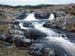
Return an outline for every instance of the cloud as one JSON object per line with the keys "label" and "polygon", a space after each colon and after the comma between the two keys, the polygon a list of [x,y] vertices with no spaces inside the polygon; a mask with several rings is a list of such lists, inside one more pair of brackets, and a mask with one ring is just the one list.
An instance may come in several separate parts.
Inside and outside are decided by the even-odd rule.
{"label": "cloud", "polygon": [[66,3],[64,4],[69,3],[75,2],[75,0],[0,0],[0,4],[1,4],[14,5],[31,5],[44,4],[55,4]]}

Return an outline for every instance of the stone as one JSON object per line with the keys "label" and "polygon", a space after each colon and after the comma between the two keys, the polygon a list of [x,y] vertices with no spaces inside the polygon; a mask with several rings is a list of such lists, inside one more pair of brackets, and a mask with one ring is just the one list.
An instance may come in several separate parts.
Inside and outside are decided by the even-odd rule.
{"label": "stone", "polygon": [[25,46],[29,46],[31,43],[31,39],[26,38],[26,36],[20,35],[14,35],[14,39],[15,41],[16,47],[23,46],[24,47]]}
{"label": "stone", "polygon": [[46,22],[43,26],[47,28],[48,28],[52,27],[50,22]]}
{"label": "stone", "polygon": [[31,24],[33,23],[26,22],[26,24],[24,21],[23,25],[24,27],[33,28],[35,27]]}
{"label": "stone", "polygon": [[51,13],[44,13],[46,12],[38,13],[39,12],[35,13],[36,20],[37,19],[48,19],[50,14]]}
{"label": "stone", "polygon": [[43,52],[43,55],[46,56],[55,56],[55,50],[52,48],[45,48]]}
{"label": "stone", "polygon": [[43,43],[33,43],[30,47],[29,49],[29,53],[35,56],[41,56],[42,54],[41,50],[42,50],[44,46],[43,47]]}
{"label": "stone", "polygon": [[34,39],[41,38],[42,37],[46,37],[47,35],[46,34],[34,29],[28,29],[27,31],[26,29],[24,35],[29,38]]}

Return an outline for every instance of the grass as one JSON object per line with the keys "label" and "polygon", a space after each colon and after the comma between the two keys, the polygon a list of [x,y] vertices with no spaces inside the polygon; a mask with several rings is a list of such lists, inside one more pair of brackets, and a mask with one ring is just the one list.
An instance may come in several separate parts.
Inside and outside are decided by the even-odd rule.
{"label": "grass", "polygon": [[8,30],[9,25],[7,24],[0,24],[0,32],[8,32],[9,28]]}
{"label": "grass", "polygon": [[3,41],[0,41],[0,56],[32,56],[28,54],[27,51],[28,50],[16,48],[14,45],[13,48],[5,48],[1,47],[5,44],[4,43]]}
{"label": "grass", "polygon": [[4,48],[0,48],[0,56],[30,56],[25,50],[21,50],[16,48],[6,49]]}

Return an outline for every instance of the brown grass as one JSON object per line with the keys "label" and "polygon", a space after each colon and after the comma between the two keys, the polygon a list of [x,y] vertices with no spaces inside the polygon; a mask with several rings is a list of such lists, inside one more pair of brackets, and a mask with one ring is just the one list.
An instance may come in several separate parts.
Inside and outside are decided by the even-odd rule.
{"label": "brown grass", "polygon": [[22,49],[16,48],[14,45],[13,48],[5,48],[1,47],[2,46],[4,45],[3,41],[0,41],[0,51],[0,56],[32,56],[28,54],[26,49]]}

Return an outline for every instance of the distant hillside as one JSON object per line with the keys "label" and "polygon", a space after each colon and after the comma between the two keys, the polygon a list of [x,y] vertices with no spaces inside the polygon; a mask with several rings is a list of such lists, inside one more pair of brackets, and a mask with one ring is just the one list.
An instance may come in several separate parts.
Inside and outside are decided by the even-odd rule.
{"label": "distant hillside", "polygon": [[21,13],[26,12],[34,11],[40,13],[45,12],[43,13],[48,13],[52,11],[60,11],[58,10],[65,11],[67,13],[75,15],[75,4],[69,4],[63,5],[65,4],[55,5],[43,4],[34,6],[30,5],[20,6],[22,5],[17,6],[3,5],[0,4],[0,15],[1,13],[4,14],[7,18],[8,19],[14,19],[20,15]]}
{"label": "distant hillside", "polygon": [[11,8],[25,8],[32,9],[30,8],[35,9],[36,9],[44,7],[48,7],[53,6],[55,5],[51,5],[45,4],[47,5],[43,4],[37,5],[36,6],[28,5],[22,6],[20,5],[16,6],[4,5],[0,4],[0,7],[4,7]]}

